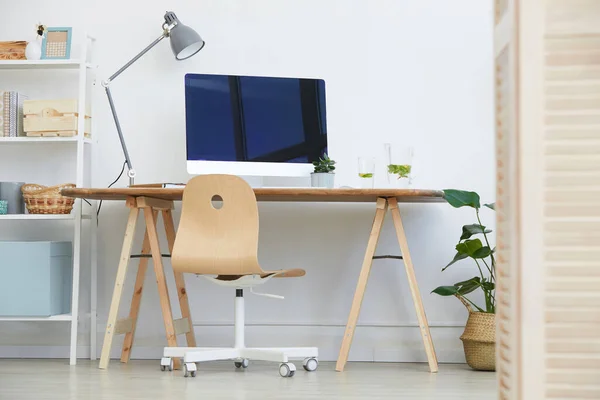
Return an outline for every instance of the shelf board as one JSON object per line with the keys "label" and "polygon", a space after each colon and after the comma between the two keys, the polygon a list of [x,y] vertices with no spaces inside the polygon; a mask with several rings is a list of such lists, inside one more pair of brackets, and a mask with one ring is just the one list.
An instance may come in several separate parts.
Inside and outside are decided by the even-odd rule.
{"label": "shelf board", "polygon": [[[24,137],[0,137],[0,143],[12,143],[10,144],[19,143],[74,143],[78,142],[78,136],[68,137]],[[92,143],[92,138],[84,138],[84,143]]]}
{"label": "shelf board", "polygon": [[[77,59],[71,59],[67,60],[0,60],[0,69],[10,69],[14,70],[25,69],[76,69],[80,67],[83,62]],[[89,63],[85,63],[86,68],[93,68]]]}
{"label": "shelf board", "polygon": [[62,314],[60,315],[55,315],[47,317],[38,317],[16,316],[0,316],[0,321],[13,321],[17,322],[38,321],[71,321],[72,319],[71,314]]}
{"label": "shelf board", "polygon": [[[8,214],[6,215],[0,215],[0,220],[74,220],[74,214]],[[91,215],[87,214],[83,214],[81,219],[91,219]]]}

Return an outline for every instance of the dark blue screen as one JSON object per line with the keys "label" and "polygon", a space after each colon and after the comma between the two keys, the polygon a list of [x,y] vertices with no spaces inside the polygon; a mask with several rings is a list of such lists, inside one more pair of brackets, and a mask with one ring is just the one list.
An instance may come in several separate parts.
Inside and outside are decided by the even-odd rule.
{"label": "dark blue screen", "polygon": [[187,160],[229,161],[280,162],[304,163],[316,160],[327,151],[325,84],[323,80],[309,79],[193,74],[186,74],[185,81]]}

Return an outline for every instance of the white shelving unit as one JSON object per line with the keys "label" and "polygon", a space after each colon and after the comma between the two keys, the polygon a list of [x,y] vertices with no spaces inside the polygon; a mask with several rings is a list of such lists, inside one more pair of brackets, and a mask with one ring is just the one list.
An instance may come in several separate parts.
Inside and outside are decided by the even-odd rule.
{"label": "white shelving unit", "polygon": [[85,61],[85,57],[81,59],[57,60],[0,60],[0,69],[78,69],[82,66],[91,68],[93,65]]}
{"label": "white shelving unit", "polygon": [[[0,220],[71,220],[75,219],[75,215],[71,214],[59,215],[34,214],[20,214],[4,215],[0,215]],[[92,214],[82,214],[82,219],[92,219]]]}
{"label": "white shelving unit", "polygon": [[[37,143],[41,144],[56,143],[75,143],[79,142],[78,137],[49,137],[45,138],[31,137],[0,137],[0,143],[4,144],[8,144],[12,143],[16,144],[25,143]],[[83,142],[90,145],[93,141],[89,138],[84,138]]]}
{"label": "white shelving unit", "polygon": [[[88,212],[84,213],[82,200],[76,199],[73,210],[69,215],[36,215],[32,214],[12,215],[0,215],[0,224],[10,221],[32,221],[29,223],[47,223],[42,221],[71,221],[73,225],[73,272],[71,313],[46,317],[0,317],[0,322],[70,322],[70,364],[75,366],[77,358],[77,345],[79,314],[79,292],[80,272],[82,264],[82,227],[84,219],[89,226],[90,258],[90,359],[96,360],[97,285],[96,233],[97,221],[96,214],[97,206],[95,202],[88,208]],[[78,91],[78,113],[81,117],[86,114],[86,100],[91,100],[91,95],[87,89],[88,78],[94,80],[93,72],[95,68],[91,61],[91,57],[95,39],[87,34],[81,46],[80,59],[58,60],[0,60],[0,74],[8,70],[73,70],[77,77]],[[93,139],[84,137],[84,118],[78,118],[78,135],[74,137],[0,137],[0,146],[16,145],[25,146],[39,146],[53,144],[63,144],[68,147],[72,146],[76,154],[76,187],[83,187],[85,174],[85,149],[93,147]],[[15,180],[18,180],[18,172],[15,172]],[[0,166],[5,167],[0,159]],[[91,114],[94,109],[90,106]]]}
{"label": "white shelving unit", "polygon": [[55,315],[47,317],[0,317],[0,321],[24,322],[40,322],[47,321],[51,322],[62,321],[72,321],[72,317],[71,314],[61,314],[59,315]]}

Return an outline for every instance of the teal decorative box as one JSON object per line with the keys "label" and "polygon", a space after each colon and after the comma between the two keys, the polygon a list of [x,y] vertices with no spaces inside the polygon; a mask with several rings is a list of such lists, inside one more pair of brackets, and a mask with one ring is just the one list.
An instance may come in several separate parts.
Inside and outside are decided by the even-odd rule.
{"label": "teal decorative box", "polygon": [[0,241],[0,316],[35,316],[40,317],[70,313],[71,305],[72,271],[72,242],[56,242],[44,241],[16,242]]}

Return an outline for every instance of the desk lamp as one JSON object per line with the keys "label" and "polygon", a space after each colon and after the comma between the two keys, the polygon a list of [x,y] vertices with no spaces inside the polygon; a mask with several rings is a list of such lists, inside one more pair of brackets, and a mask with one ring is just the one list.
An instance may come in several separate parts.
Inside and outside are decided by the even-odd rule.
{"label": "desk lamp", "polygon": [[184,60],[191,57],[200,51],[204,47],[205,43],[197,32],[191,28],[181,23],[173,11],[169,11],[164,14],[163,32],[160,36],[106,80],[101,83],[105,89],[124,155],[128,170],[129,184],[133,186],[136,172],[132,165],[117,115],[110,89],[111,82],[163,39],[169,36],[171,48],[177,60]]}

